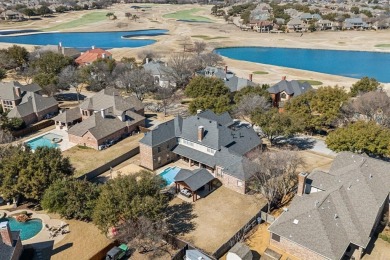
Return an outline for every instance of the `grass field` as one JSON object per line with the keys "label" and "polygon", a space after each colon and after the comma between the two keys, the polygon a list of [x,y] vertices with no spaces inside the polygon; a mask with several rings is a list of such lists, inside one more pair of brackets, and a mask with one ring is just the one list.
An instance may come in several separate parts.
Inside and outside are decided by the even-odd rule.
{"label": "grass field", "polygon": [[260,75],[270,74],[268,72],[262,71],[254,71],[253,74]]}
{"label": "grass field", "polygon": [[92,23],[98,22],[109,18],[106,17],[106,12],[92,12],[94,13],[89,13],[82,16],[81,18],[52,27],[44,29],[44,31],[54,31],[61,30],[78,27],[81,26]]}
{"label": "grass field", "polygon": [[205,35],[192,35],[191,37],[195,38],[199,38],[204,40],[208,40],[223,39],[228,38],[230,37],[225,37],[221,36],[213,37]]}
{"label": "grass field", "polygon": [[390,44],[379,44],[375,45],[375,47],[388,48],[390,48]]}
{"label": "grass field", "polygon": [[307,82],[312,85],[323,85],[323,82],[314,80],[297,80],[302,83],[305,82]]}
{"label": "grass field", "polygon": [[212,20],[206,17],[194,15],[194,13],[198,12],[199,11],[203,9],[197,8],[193,8],[191,9],[183,10],[172,13],[166,14],[162,16],[165,18],[171,18],[179,20],[188,20],[202,22],[212,22]]}

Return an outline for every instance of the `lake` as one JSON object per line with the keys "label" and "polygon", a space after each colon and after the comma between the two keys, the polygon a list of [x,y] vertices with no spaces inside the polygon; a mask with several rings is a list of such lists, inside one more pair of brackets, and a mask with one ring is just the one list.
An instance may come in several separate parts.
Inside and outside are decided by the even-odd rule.
{"label": "lake", "polygon": [[374,52],[352,51],[325,50],[313,49],[281,48],[263,47],[232,47],[228,48],[221,48],[214,50],[219,54],[229,58],[246,61],[299,69],[356,78],[361,78],[365,76],[376,78],[379,82],[390,83],[390,53]]}
{"label": "lake", "polygon": [[125,47],[132,48],[146,46],[155,43],[156,41],[152,39],[131,39],[134,37],[147,37],[163,35],[168,31],[166,30],[155,29],[155,30],[122,31],[112,32],[61,32],[39,33],[24,35],[18,35],[12,36],[8,35],[4,36],[0,36],[0,42],[20,44],[43,45],[57,45],[60,41],[64,47],[70,47],[78,49],[82,51],[89,49],[93,46],[104,49],[121,48]]}

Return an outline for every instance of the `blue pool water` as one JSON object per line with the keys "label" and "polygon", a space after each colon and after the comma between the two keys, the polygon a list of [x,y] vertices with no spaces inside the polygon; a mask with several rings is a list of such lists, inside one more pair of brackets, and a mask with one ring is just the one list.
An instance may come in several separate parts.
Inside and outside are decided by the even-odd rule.
{"label": "blue pool water", "polygon": [[176,167],[172,167],[174,168],[169,167],[164,170],[164,171],[160,173],[160,176],[167,182],[167,186],[168,186],[174,182],[174,179],[177,174],[181,169],[182,168]]}
{"label": "blue pool water", "polygon": [[232,47],[230,48],[224,48],[216,49],[216,52],[223,56],[234,59],[260,63],[299,69],[337,75],[355,78],[361,78],[365,76],[376,78],[379,82],[390,83],[390,53],[372,52],[350,51],[325,50],[311,49],[278,48],[264,47]]}
{"label": "blue pool water", "polygon": [[39,147],[43,147],[56,148],[60,146],[56,143],[52,142],[53,137],[54,138],[58,138],[62,139],[62,136],[57,135],[53,134],[50,133],[31,140],[26,142],[26,143],[32,150],[36,150],[38,146]]}
{"label": "blue pool water", "polygon": [[78,49],[82,51],[89,49],[93,46],[104,49],[120,48],[125,47],[140,47],[152,44],[156,41],[155,40],[149,39],[131,39],[132,37],[151,36],[163,35],[168,31],[156,29],[154,30],[122,31],[120,32],[62,32],[40,33],[26,35],[6,36],[0,36],[0,42],[39,45],[57,45],[60,41],[64,47],[70,47]]}
{"label": "blue pool water", "polygon": [[12,231],[16,231],[20,230],[21,231],[20,236],[21,236],[21,240],[25,240],[31,238],[37,234],[42,230],[42,221],[39,219],[32,219],[26,222],[19,222],[15,219],[11,217],[9,218],[2,219],[2,221],[4,220],[9,222],[10,228]]}

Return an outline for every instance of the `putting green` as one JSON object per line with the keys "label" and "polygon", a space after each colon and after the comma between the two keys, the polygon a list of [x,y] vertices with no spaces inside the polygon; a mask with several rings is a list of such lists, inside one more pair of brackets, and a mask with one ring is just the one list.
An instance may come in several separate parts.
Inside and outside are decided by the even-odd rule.
{"label": "putting green", "polygon": [[106,16],[106,12],[94,12],[92,13],[88,13],[84,15],[80,18],[72,21],[57,25],[56,26],[44,29],[43,31],[55,31],[72,28],[77,27],[88,24],[97,22],[108,19]]}
{"label": "putting green", "polygon": [[253,74],[261,75],[268,74],[270,73],[263,71],[254,71]]}
{"label": "putting green", "polygon": [[172,13],[166,14],[162,16],[165,18],[171,18],[179,20],[187,20],[199,22],[213,22],[212,20],[206,17],[193,15],[193,14],[202,10],[201,8],[193,8],[191,9],[183,10]]}
{"label": "putting green", "polygon": [[390,48],[390,44],[377,44],[379,45],[375,45],[375,47],[388,48]]}
{"label": "putting green", "polygon": [[311,85],[323,85],[323,82],[319,81],[311,80],[297,80],[302,83],[307,82]]}

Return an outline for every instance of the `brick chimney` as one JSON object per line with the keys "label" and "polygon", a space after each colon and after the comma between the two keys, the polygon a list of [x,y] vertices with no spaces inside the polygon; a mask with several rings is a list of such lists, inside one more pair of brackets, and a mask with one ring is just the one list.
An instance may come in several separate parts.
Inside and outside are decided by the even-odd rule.
{"label": "brick chimney", "polygon": [[286,80],[286,76],[282,76],[282,80]]}
{"label": "brick chimney", "polygon": [[15,93],[20,99],[21,97],[21,91],[20,87],[15,87]]}
{"label": "brick chimney", "polygon": [[103,109],[100,110],[101,116],[103,118],[105,118],[105,110]]}
{"label": "brick chimney", "polygon": [[305,191],[305,187],[306,179],[308,174],[303,172],[301,172],[298,176],[298,185],[297,194],[298,196],[302,196],[303,195]]}
{"label": "brick chimney", "polygon": [[226,65],[224,70],[225,72],[226,74],[228,70],[228,66]]}
{"label": "brick chimney", "polygon": [[198,141],[202,141],[204,137],[204,128],[203,126],[199,126],[198,129]]}
{"label": "brick chimney", "polygon": [[253,74],[249,74],[249,81],[253,81]]}
{"label": "brick chimney", "polygon": [[5,221],[0,223],[0,233],[3,243],[9,246],[13,246],[13,243],[11,231],[9,225],[7,221]]}

